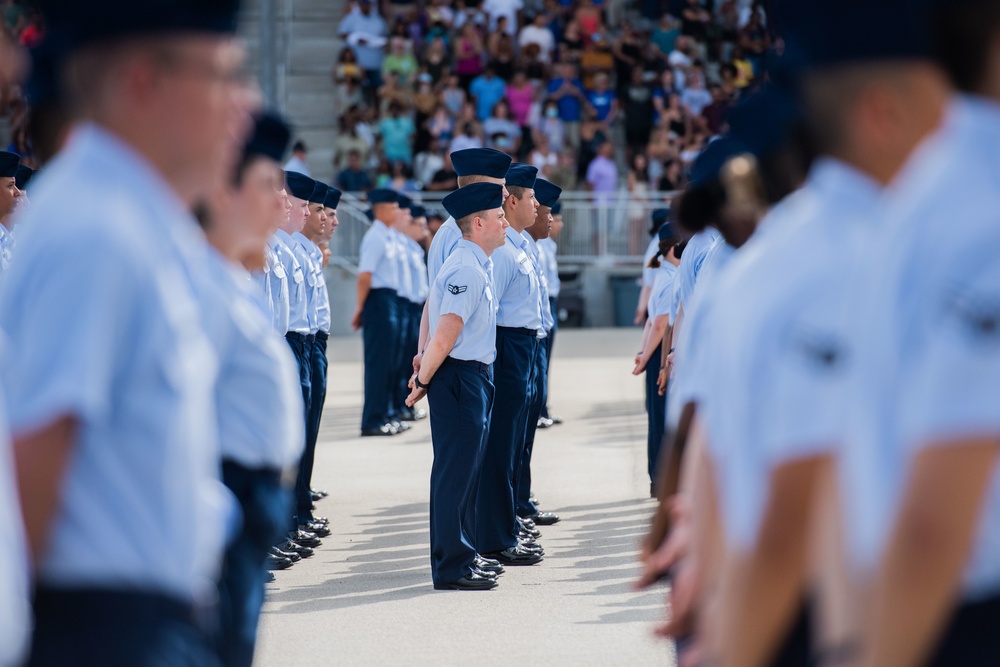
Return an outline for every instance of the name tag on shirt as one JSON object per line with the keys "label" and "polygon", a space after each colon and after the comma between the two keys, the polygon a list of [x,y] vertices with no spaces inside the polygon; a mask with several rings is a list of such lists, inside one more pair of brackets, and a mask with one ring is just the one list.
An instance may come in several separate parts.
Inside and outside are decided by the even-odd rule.
{"label": "name tag on shirt", "polygon": [[304,280],[304,276],[301,268],[295,268],[293,274],[293,279],[296,284],[301,284]]}
{"label": "name tag on shirt", "polygon": [[280,280],[284,280],[288,277],[282,264],[279,263],[274,266],[273,271],[274,275]]}

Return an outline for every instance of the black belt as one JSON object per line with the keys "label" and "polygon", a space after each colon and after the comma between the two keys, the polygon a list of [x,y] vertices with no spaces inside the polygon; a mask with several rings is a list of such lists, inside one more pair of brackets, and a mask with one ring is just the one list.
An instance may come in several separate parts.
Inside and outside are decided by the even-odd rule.
{"label": "black belt", "polygon": [[502,332],[502,333],[518,335],[529,336],[533,338],[539,338],[536,330],[525,328],[516,328],[500,326],[498,324],[497,329],[497,333]]}
{"label": "black belt", "polygon": [[329,333],[321,330],[315,334],[315,338],[323,342],[327,341],[329,337]]}
{"label": "black belt", "polygon": [[154,592],[93,588],[55,588],[42,585],[35,590],[34,599],[34,607],[37,614],[53,620],[71,622],[94,613],[102,608],[114,608],[120,610],[134,610],[142,619],[151,614],[199,624],[203,619],[203,611],[192,604],[158,592]]}
{"label": "black belt", "polygon": [[487,374],[489,371],[490,365],[474,360],[462,360],[451,357],[446,357],[442,364],[443,365],[454,365],[462,367],[468,367]]}
{"label": "black belt", "polygon": [[304,334],[297,332],[291,331],[286,333],[286,339],[294,340],[305,343],[310,342],[316,337],[312,334]]}

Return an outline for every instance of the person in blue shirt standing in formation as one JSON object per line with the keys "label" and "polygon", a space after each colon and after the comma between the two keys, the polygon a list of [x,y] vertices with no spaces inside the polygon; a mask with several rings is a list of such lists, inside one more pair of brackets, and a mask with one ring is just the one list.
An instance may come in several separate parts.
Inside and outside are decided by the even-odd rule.
{"label": "person in blue shirt standing in formation", "polygon": [[505,244],[508,226],[502,206],[502,185],[476,182],[445,197],[443,204],[462,230],[463,238],[441,269],[428,297],[431,333],[421,369],[413,378],[407,404],[411,407],[424,396],[428,395],[434,459],[431,476],[430,517],[432,579],[436,589],[487,590],[495,587],[497,575],[504,573],[500,562],[479,555],[476,537],[476,488],[484,461],[495,391],[491,368],[497,355],[496,338],[497,299],[493,285],[491,256]]}
{"label": "person in blue shirt standing in formation", "polygon": [[557,201],[551,208],[552,222],[547,236],[538,240],[538,246],[542,270],[546,278],[548,289],[552,327],[546,340],[546,381],[543,391],[543,401],[541,414],[538,423],[538,428],[545,428],[562,423],[562,419],[550,413],[548,403],[550,375],[554,343],[559,323],[558,302],[561,286],[559,275],[557,254],[558,250],[555,240],[561,232],[563,223],[561,209],[562,203]]}
{"label": "person in blue shirt standing in formation", "polygon": [[0,274],[6,272],[12,255],[14,243],[9,219],[19,201],[23,196],[23,192],[17,185],[17,175],[20,167],[19,162],[20,156],[15,153],[0,150]]}
{"label": "person in blue shirt standing in formation", "polygon": [[[550,300],[547,278],[542,261],[539,241],[548,237],[552,223],[551,211],[562,192],[561,188],[544,179],[537,178],[534,187],[537,204],[535,221],[520,234],[527,240],[527,250],[540,284],[541,298],[541,312],[546,339],[539,349],[534,368],[533,401],[529,409],[526,429],[524,450],[516,469],[515,498],[516,512],[522,528],[535,537],[540,536],[534,525],[552,525],[561,519],[554,513],[540,510],[532,493],[530,464],[536,431],[539,426],[546,395],[548,360],[548,340],[555,327],[555,320],[549,304]],[[528,521],[532,522],[528,527],[523,524]]]}
{"label": "person in blue shirt standing in formation", "polygon": [[[313,239],[325,237],[327,225],[325,202],[329,189],[327,185],[319,181],[313,181],[312,192],[307,196],[306,217],[303,226],[291,235],[291,248],[304,273],[308,327],[309,331],[305,343],[309,367],[310,388],[305,421],[306,442],[296,484],[296,511],[300,528],[321,537],[330,535],[327,521],[314,518],[312,511],[313,504],[311,478],[322,411],[326,391],[325,380],[326,367],[325,360],[316,359],[322,354],[316,344],[316,338],[320,331],[320,322],[324,312],[329,310],[322,268],[322,255]],[[293,200],[293,207],[299,203]]]}
{"label": "person in blue shirt standing in formation", "polygon": [[411,207],[414,203],[407,195],[397,194],[398,208],[393,223],[390,227],[390,235],[395,248],[395,259],[397,266],[398,285],[395,297],[395,308],[397,315],[397,345],[391,352],[393,357],[391,405],[394,419],[409,428],[409,422],[414,422],[412,410],[404,404],[409,391],[408,384],[411,373],[412,359],[413,355],[406,343],[411,326],[419,326],[419,319],[416,323],[412,322],[411,296],[414,290],[414,274],[411,267],[408,242],[409,229],[412,223]]}
{"label": "person in blue shirt standing in formation", "polygon": [[291,203],[283,182],[278,192],[283,204],[278,217],[272,222],[273,232],[269,238],[265,253],[265,262],[261,270],[251,271],[251,276],[263,295],[271,313],[273,332],[278,336],[284,338],[289,329],[290,314],[289,289],[289,277],[280,258],[280,240],[276,234],[281,224],[286,224],[291,212]]}
{"label": "person in blue shirt standing in formation", "polygon": [[283,264],[284,271],[291,277],[289,299],[290,315],[289,330],[285,337],[295,356],[299,370],[300,384],[304,407],[303,416],[305,443],[296,481],[296,499],[289,542],[281,544],[281,550],[295,552],[305,557],[312,556],[311,548],[321,544],[317,534],[330,535],[326,520],[314,520],[311,511],[312,504],[304,471],[309,466],[310,434],[308,426],[311,418],[313,396],[312,357],[318,318],[315,306],[315,277],[312,273],[311,260],[301,243],[308,240],[302,233],[307,224],[322,227],[326,218],[317,213],[325,196],[325,186],[297,172],[285,171],[285,178],[291,209],[288,219],[276,233],[280,242],[278,255]]}
{"label": "person in blue shirt standing in formation", "polygon": [[662,362],[663,339],[670,336],[669,311],[678,261],[674,254],[674,247],[679,240],[669,220],[670,209],[662,208],[652,211],[653,224],[658,226],[657,239],[659,246],[656,255],[651,259],[648,267],[655,271],[656,275],[647,305],[648,316],[644,329],[640,349],[636,356],[632,375],[645,374],[645,400],[647,415],[647,465],[651,488],[651,497],[656,497],[655,487],[659,455],[665,430],[666,418],[666,398],[659,393],[658,378]]}
{"label": "person in blue shirt standing in formation", "polygon": [[411,368],[413,359],[418,352],[421,320],[425,307],[429,286],[425,257],[424,244],[428,235],[426,216],[426,211],[423,206],[411,202],[409,209],[409,224],[402,229],[402,255],[404,270],[408,272],[409,279],[406,283],[405,306],[407,310],[406,328],[402,333],[401,347],[403,362],[399,375],[399,381],[402,391],[400,400],[402,418],[407,421],[416,421],[426,418],[427,414],[425,410],[405,405],[405,399],[409,392],[409,381],[412,374]]}
{"label": "person in blue shirt standing in formation", "polygon": [[522,530],[517,520],[514,497],[517,471],[524,449],[529,407],[533,399],[533,378],[536,359],[545,334],[542,321],[540,281],[526,249],[528,242],[520,233],[534,222],[537,208],[534,192],[537,169],[529,165],[512,164],[506,175],[508,195],[504,202],[504,211],[509,225],[506,231],[507,241],[494,255],[494,279],[498,303],[497,324],[497,362],[494,367],[496,397],[477,499],[476,545],[486,555],[508,565],[531,565],[542,561],[543,551],[530,536],[521,535]]}
{"label": "person in blue shirt standing in formation", "polygon": [[[500,184],[504,189],[504,197],[508,196],[505,185],[507,171],[512,161],[510,156],[497,150],[485,148],[471,148],[450,153],[453,167],[458,176],[457,181],[459,188],[478,182]],[[429,284],[434,285],[438,271],[457,246],[462,237],[453,217],[449,217],[434,235],[427,253],[427,270]],[[413,359],[414,372],[418,372],[422,353],[425,348],[428,337],[427,307],[425,306],[420,325],[420,336],[417,356]]]}
{"label": "person in blue shirt standing in formation", "polygon": [[199,216],[206,234],[210,285],[200,293],[203,317],[220,364],[215,391],[223,481],[238,500],[242,514],[241,528],[226,548],[219,588],[220,620],[216,646],[223,665],[248,667],[252,663],[258,619],[264,599],[265,563],[270,549],[285,531],[295,476],[303,445],[302,406],[294,357],[286,345],[271,334],[271,315],[249,276],[248,269],[262,267],[271,227],[284,210],[284,197],[280,195],[283,177],[280,161],[291,137],[288,128],[280,118],[267,115],[258,118],[233,178],[205,201]]}
{"label": "person in blue shirt standing in formation", "polygon": [[34,628],[29,665],[67,665],[87,661],[120,665],[217,664],[203,620],[210,617],[233,498],[220,482],[215,390],[219,363],[200,317],[198,295],[210,282],[203,235],[189,210],[232,177],[243,134],[250,124],[253,97],[239,76],[244,53],[234,39],[238,4],[150,1],[137,8],[117,2],[66,3],[54,0],[41,3],[51,39],[66,39],[57,68],[66,105],[78,121],[64,150],[49,163],[24,222],[25,231],[0,295],[0,326],[11,339],[3,377],[34,575]]}
{"label": "person in blue shirt standing in formation", "polygon": [[398,295],[401,265],[396,234],[391,229],[399,212],[398,193],[387,189],[376,189],[367,193],[375,221],[362,239],[357,288],[357,309],[352,319],[353,329],[363,328],[364,346],[364,404],[361,427],[361,436],[392,436],[400,432],[404,425],[395,420],[394,400],[398,366],[395,353],[399,350],[399,328]]}

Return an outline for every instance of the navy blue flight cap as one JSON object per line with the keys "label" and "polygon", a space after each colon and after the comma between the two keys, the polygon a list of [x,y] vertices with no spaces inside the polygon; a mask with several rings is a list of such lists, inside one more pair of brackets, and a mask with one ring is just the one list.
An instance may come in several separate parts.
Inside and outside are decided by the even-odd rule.
{"label": "navy blue flight cap", "polygon": [[538,171],[537,167],[521,163],[516,163],[510,165],[506,173],[506,183],[507,187],[514,186],[530,189],[534,189]]}
{"label": "navy blue flight cap", "polygon": [[730,136],[742,144],[758,158],[765,157],[787,141],[800,117],[800,109],[794,96],[774,86],[766,86],[759,91],[747,97],[729,111],[727,118]]}
{"label": "navy blue flight cap", "polygon": [[147,35],[175,33],[179,34],[202,33],[225,35],[235,35],[240,4],[240,0],[144,0],[140,3],[133,0],[92,0],[86,3],[75,0],[38,0],[37,5],[45,17],[48,26],[55,29],[69,42],[71,51],[94,43]]}
{"label": "navy blue flight cap", "polygon": [[476,175],[499,179],[504,179],[513,159],[503,152],[487,148],[472,148],[461,150],[451,153],[452,166],[458,176],[467,176]]}
{"label": "navy blue flight cap", "polygon": [[446,196],[442,202],[446,210],[455,220],[459,220],[471,214],[503,207],[503,188],[500,184],[486,183],[474,183],[459,189]]}
{"label": "navy blue flight cap", "polygon": [[553,216],[560,215],[562,208],[562,202],[557,202],[552,206],[551,213]]}
{"label": "navy blue flight cap", "polygon": [[243,153],[245,158],[252,156],[263,156],[281,163],[290,141],[291,135],[291,129],[279,115],[271,113],[264,113],[256,118],[252,132],[244,146]]}
{"label": "navy blue flight cap", "polygon": [[338,206],[343,192],[337,188],[332,186],[327,186],[327,193],[324,199],[323,203],[326,208],[336,209]]}
{"label": "navy blue flight cap", "polygon": [[933,0],[793,0],[784,3],[779,9],[783,15],[778,19],[783,29],[787,52],[803,55],[806,68],[823,68],[875,61],[929,58],[933,50],[933,35],[931,21]]}
{"label": "navy blue flight cap", "polygon": [[730,159],[739,155],[750,152],[744,144],[728,136],[724,136],[711,142],[696,158],[691,168],[689,184],[692,188],[710,184],[717,179],[721,170]]}
{"label": "navy blue flight cap", "polygon": [[401,209],[402,208],[409,209],[413,203],[411,198],[404,194],[400,193],[397,197],[397,201]]}
{"label": "navy blue flight cap", "polygon": [[324,205],[328,189],[329,186],[319,181],[316,181],[311,195],[306,199],[311,203]]}
{"label": "navy blue flight cap", "polygon": [[20,159],[20,156],[16,153],[5,151],[0,151],[0,177],[12,178],[16,177],[17,172]]}
{"label": "navy blue flight cap", "polygon": [[398,203],[399,199],[399,195],[394,190],[383,188],[369,190],[368,199],[370,205],[389,203]]}
{"label": "navy blue flight cap", "polygon": [[542,178],[537,178],[534,185],[535,197],[538,202],[541,206],[551,207],[557,203],[562,192],[562,188]]}
{"label": "navy blue flight cap", "polygon": [[37,171],[23,164],[19,164],[15,176],[15,183],[18,190],[26,190],[30,181],[36,172]]}
{"label": "navy blue flight cap", "polygon": [[312,179],[298,172],[286,171],[285,174],[289,194],[297,198],[309,202],[317,183]]}
{"label": "navy blue flight cap", "polygon": [[664,221],[659,227],[657,231],[658,241],[665,241],[672,238],[676,238],[678,236],[669,221]]}
{"label": "navy blue flight cap", "polygon": [[411,216],[414,218],[427,217],[427,211],[423,206],[419,205],[411,205],[409,208]]}

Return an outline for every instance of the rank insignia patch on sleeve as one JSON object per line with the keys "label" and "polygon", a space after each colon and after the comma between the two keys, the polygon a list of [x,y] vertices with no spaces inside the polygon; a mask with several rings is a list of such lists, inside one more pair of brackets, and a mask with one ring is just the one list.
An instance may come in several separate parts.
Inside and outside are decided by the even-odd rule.
{"label": "rank insignia patch on sleeve", "polygon": [[456,295],[461,294],[467,291],[467,286],[460,286],[449,284],[448,286],[448,290],[451,294]]}

